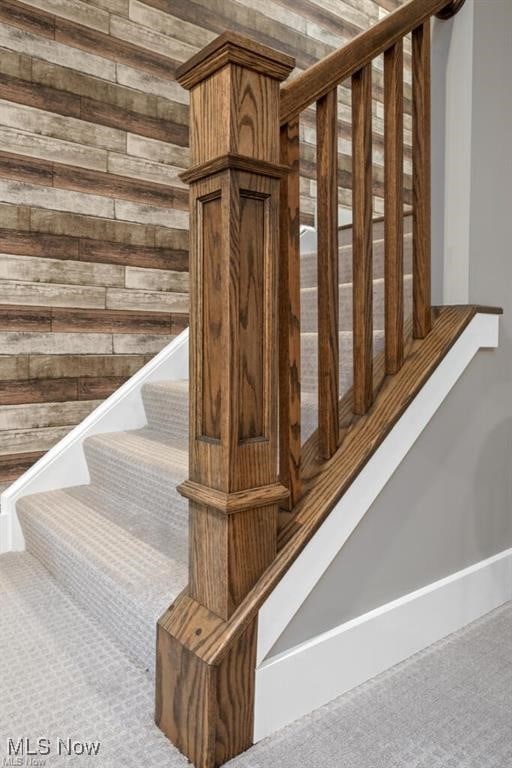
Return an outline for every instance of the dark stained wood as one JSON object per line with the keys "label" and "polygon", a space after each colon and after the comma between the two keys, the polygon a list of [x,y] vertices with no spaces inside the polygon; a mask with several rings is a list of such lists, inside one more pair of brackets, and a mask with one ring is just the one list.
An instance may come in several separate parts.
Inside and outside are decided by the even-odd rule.
{"label": "dark stained wood", "polygon": [[354,412],[359,415],[364,414],[371,405],[373,397],[373,316],[372,301],[373,283],[372,260],[372,156],[371,133],[372,105],[371,68],[368,64],[364,69],[355,74],[352,79],[352,104],[353,126],[352,144],[353,162],[353,356],[354,378]]}
{"label": "dark stained wood", "polygon": [[410,0],[367,30],[358,35],[346,45],[327,56],[316,64],[312,66],[281,89],[280,119],[282,124],[286,123],[346,79],[350,77],[370,63],[375,58],[418,26],[429,19],[446,4],[446,0]]}
{"label": "dark stained wood", "polygon": [[95,239],[81,238],[79,242],[79,257],[81,261],[118,264],[143,268],[166,269],[176,271],[188,271],[188,254],[187,250],[134,245],[130,243],[120,243]]}
{"label": "dark stained wood", "polygon": [[156,711],[156,722],[181,750],[201,768],[213,768],[249,746],[252,738],[256,629],[255,624],[239,637],[215,668],[203,662],[190,629],[194,619],[188,612],[191,604],[210,616],[207,625],[226,622],[276,556],[277,508],[288,491],[277,482],[277,381],[278,377],[277,328],[278,231],[279,221],[279,82],[292,68],[293,60],[232,34],[225,34],[180,69],[180,82],[191,89],[191,174],[186,175],[190,183],[190,285],[192,312],[190,330],[190,478],[180,489],[189,500],[189,583],[185,603],[176,602],[168,622],[159,622]]}
{"label": "dark stained wood", "polygon": [[0,381],[0,405],[13,405],[33,403],[56,402],[74,401],[78,396],[78,383],[76,379],[70,378],[62,379],[30,379],[11,381],[13,380]]}
{"label": "dark stained wood", "polygon": [[12,332],[22,331],[43,332],[117,333],[141,333],[163,335],[175,334],[188,325],[188,315],[148,311],[113,310],[99,309],[77,309],[69,307],[43,307],[19,305],[0,305],[0,330]]}
{"label": "dark stained wood", "polygon": [[300,382],[301,365],[300,352],[300,166],[299,121],[295,121],[280,128],[280,161],[291,169],[281,182],[280,191],[280,245],[278,299],[279,323],[279,462],[280,480],[290,493],[288,504],[291,510],[301,496],[301,427]]}
{"label": "dark stained wood", "polygon": [[385,52],[384,61],[385,95],[384,108],[385,156],[385,194],[384,198],[385,212],[384,220],[385,230],[385,337],[386,371],[389,375],[396,373],[402,365],[404,354],[404,321],[403,276],[404,272],[403,235],[403,43],[400,41]]}
{"label": "dark stained wood", "polygon": [[56,113],[65,116],[70,116],[155,139],[183,146],[188,146],[188,125],[185,121],[188,115],[188,108],[183,104],[183,122],[174,122],[133,111],[120,106],[106,103],[65,91],[0,73],[0,98]]}
{"label": "dark stained wood", "polygon": [[0,4],[0,20],[6,23],[26,30],[32,33],[48,38],[53,39],[55,34],[55,16],[32,6],[26,5],[15,0],[3,0]]}
{"label": "dark stained wood", "polygon": [[51,403],[81,400],[92,400],[101,399],[109,396],[127,380],[128,376],[113,376],[97,377],[92,366],[90,375],[79,377],[53,378],[35,378],[29,379],[0,381],[0,405],[16,405],[36,403]]}
{"label": "dark stained wood", "polygon": [[186,189],[138,179],[134,180],[129,177],[53,162],[35,159],[21,155],[0,151],[0,177],[21,179],[32,183],[124,199],[144,204],[188,210],[188,194]]}
{"label": "dark stained wood", "polygon": [[13,0],[2,0],[0,7],[0,20],[26,30],[87,51],[97,55],[141,69],[167,79],[173,79],[178,62],[171,58],[99,31]]}
{"label": "dark stained wood", "polygon": [[28,306],[0,305],[0,331],[19,332],[25,331],[34,332],[47,332],[51,330],[51,308]]}
{"label": "dark stained wood", "polygon": [[430,21],[414,29],[412,37],[413,116],[412,142],[413,146],[413,334],[415,338],[423,338],[429,333],[431,326],[431,152],[430,148],[431,134],[430,58]]}
{"label": "dark stained wood", "polygon": [[135,112],[116,105],[108,104],[86,97],[82,97],[81,104],[81,118],[91,122],[109,126],[133,133],[181,146],[188,147],[188,124],[173,122]]}
{"label": "dark stained wood", "polygon": [[92,53],[148,72],[173,81],[178,62],[170,57],[165,56],[99,31],[76,23],[60,17],[55,17],[55,40],[68,45],[88,51]]}
{"label": "dark stained wood", "polygon": [[13,454],[6,454],[0,455],[0,483],[8,483],[13,482],[45,454],[45,451],[39,451],[35,452],[29,452]]}
{"label": "dark stained wood", "polygon": [[131,178],[106,172],[89,170],[61,164],[53,163],[53,186],[60,188],[74,190],[129,200],[139,203],[185,210],[188,209],[188,195],[186,190],[177,187]]}
{"label": "dark stained wood", "polygon": [[65,116],[80,117],[81,105],[81,100],[79,95],[60,90],[40,84],[36,84],[19,78],[0,73],[0,98],[10,101],[53,112]]}
{"label": "dark stained wood", "polygon": [[13,179],[41,185],[52,186],[53,182],[53,166],[52,162],[0,151],[0,177]]}
{"label": "dark stained wood", "polygon": [[173,317],[171,313],[144,311],[112,310],[96,309],[53,308],[48,310],[51,314],[51,331],[56,332],[106,333],[132,333],[166,335],[173,333]]}
{"label": "dark stained wood", "polygon": [[172,334],[176,335],[180,333],[189,326],[189,315],[182,313],[173,313],[171,316],[171,324]]}
{"label": "dark stained wood", "polygon": [[336,168],[337,160],[337,89],[335,88],[317,102],[317,210],[318,306],[318,421],[321,453],[324,458],[330,458],[337,449],[339,443],[338,414],[339,392],[339,330],[338,223],[338,194]]}
{"label": "dark stained wood", "polygon": [[461,9],[465,2],[465,0],[451,0],[443,9],[436,14],[437,18],[443,20],[447,20],[451,18],[458,13],[459,10]]}
{"label": "dark stained wood", "polygon": [[17,255],[38,256],[57,259],[78,259],[79,239],[62,235],[58,236],[0,228],[0,252]]}
{"label": "dark stained wood", "polygon": [[79,260],[86,262],[109,263],[144,268],[163,269],[181,272],[188,271],[188,251],[181,249],[146,246],[65,235],[54,235],[41,232],[32,232],[0,228],[0,252],[17,255],[38,256],[45,258]]}
{"label": "dark stained wood", "polygon": [[82,377],[78,379],[78,387],[77,400],[93,400],[105,398],[109,396],[115,391],[126,381],[128,377],[102,377],[98,378],[92,377]]}

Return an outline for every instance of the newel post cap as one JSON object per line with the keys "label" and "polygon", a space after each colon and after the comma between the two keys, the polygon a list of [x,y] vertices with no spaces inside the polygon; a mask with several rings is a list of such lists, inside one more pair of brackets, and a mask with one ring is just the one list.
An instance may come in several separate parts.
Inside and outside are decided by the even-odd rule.
{"label": "newel post cap", "polygon": [[202,81],[229,63],[236,64],[273,78],[279,81],[286,79],[295,66],[295,58],[231,31],[225,31],[176,70],[176,81],[189,90]]}

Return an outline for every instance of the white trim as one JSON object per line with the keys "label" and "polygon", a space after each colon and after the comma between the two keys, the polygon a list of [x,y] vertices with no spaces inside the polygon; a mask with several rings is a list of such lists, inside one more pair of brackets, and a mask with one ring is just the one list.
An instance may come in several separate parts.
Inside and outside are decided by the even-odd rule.
{"label": "white trim", "polygon": [[54,446],[38,461],[3,492],[0,498],[0,554],[12,550],[23,550],[25,546],[23,534],[17,518],[15,507],[17,499],[28,494],[89,483],[89,474],[83,448],[83,440],[93,434],[141,428],[147,424],[141,394],[143,384],[161,379],[171,380],[188,378],[188,329],[186,329],[162,350]]}
{"label": "white trim", "polygon": [[480,347],[494,347],[498,346],[499,316],[491,314],[477,314],[472,320],[386,438],[282,579],[259,611],[258,632],[257,665],[261,664],[283,631],[392,475]]}
{"label": "white trim", "polygon": [[512,598],[512,549],[507,550],[369,612],[265,661],[256,671],[254,742],[259,740],[387,669],[462,627]]}

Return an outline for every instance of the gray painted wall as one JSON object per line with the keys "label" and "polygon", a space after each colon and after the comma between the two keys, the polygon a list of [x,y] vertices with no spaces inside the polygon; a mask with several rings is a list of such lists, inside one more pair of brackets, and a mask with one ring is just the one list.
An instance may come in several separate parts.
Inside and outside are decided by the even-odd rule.
{"label": "gray painted wall", "polygon": [[476,303],[502,305],[506,313],[502,319],[499,350],[479,352],[342,550],[275,645],[272,655],[411,591],[512,546],[512,256],[510,244],[512,162],[509,147],[510,127],[512,123],[512,3],[507,0],[474,0],[474,22],[469,263],[469,300]]}

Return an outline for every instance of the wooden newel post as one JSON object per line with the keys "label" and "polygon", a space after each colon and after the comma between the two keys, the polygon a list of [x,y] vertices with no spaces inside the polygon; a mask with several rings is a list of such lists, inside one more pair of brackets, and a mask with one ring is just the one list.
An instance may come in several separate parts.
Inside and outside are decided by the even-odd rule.
{"label": "wooden newel post", "polygon": [[[294,67],[291,58],[232,33],[224,33],[179,70],[177,80],[190,91],[191,169],[181,176],[190,183],[190,478],[178,490],[190,500],[190,552],[188,600],[195,613],[203,611],[203,625],[222,627],[276,556],[277,510],[289,492],[278,481],[277,443],[278,365],[277,290],[280,177],[287,171],[279,163],[279,84]],[[255,635],[255,626],[249,627],[220,665],[207,664],[197,649],[197,628],[193,639],[170,619],[159,623],[157,686],[157,722],[184,753],[201,768],[219,765],[251,744]]]}

